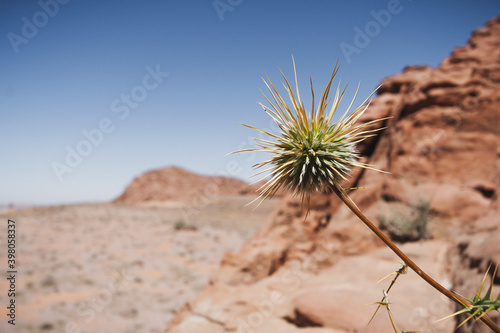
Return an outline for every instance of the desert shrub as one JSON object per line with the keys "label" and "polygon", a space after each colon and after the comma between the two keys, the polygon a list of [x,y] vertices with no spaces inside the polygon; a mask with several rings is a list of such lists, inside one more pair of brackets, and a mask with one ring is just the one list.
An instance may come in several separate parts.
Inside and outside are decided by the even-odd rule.
{"label": "desert shrub", "polygon": [[392,240],[403,242],[417,241],[423,238],[427,235],[427,226],[430,216],[430,201],[425,199],[419,199],[416,203],[412,203],[404,210],[398,209],[388,214],[379,214],[379,222],[380,228],[387,231]]}
{"label": "desert shrub", "polygon": [[187,223],[183,220],[177,220],[174,225],[174,229],[177,231],[184,230],[197,230],[197,227],[188,223]]}

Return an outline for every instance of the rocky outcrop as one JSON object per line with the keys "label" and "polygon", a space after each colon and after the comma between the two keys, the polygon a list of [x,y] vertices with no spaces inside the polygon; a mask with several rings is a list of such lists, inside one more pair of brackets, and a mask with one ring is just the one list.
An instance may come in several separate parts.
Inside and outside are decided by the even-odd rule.
{"label": "rocky outcrop", "polygon": [[[379,222],[410,256],[442,284],[471,298],[474,294],[489,263],[500,263],[500,202],[498,193],[500,180],[500,18],[496,18],[474,32],[466,46],[458,48],[435,69],[427,66],[407,67],[399,74],[384,79],[378,94],[360,122],[382,117],[392,117],[379,126],[387,127],[360,147],[365,161],[387,171],[390,175],[367,171],[356,171],[347,187],[358,187],[349,194],[371,221]],[[257,235],[243,246],[240,252],[226,254],[220,268],[204,291],[180,311],[166,332],[312,332],[393,332],[384,307],[367,327],[367,323],[377,306],[366,305],[379,301],[390,281],[375,284],[381,278],[399,268],[399,259],[383,246],[357,218],[334,197],[319,195],[312,197],[309,215],[298,198],[287,195]],[[452,319],[435,323],[439,319],[455,311],[456,307],[425,284],[413,272],[399,278],[389,297],[396,324],[400,330],[431,330],[435,332],[453,332],[456,322]],[[462,326],[461,332],[489,332],[483,324]],[[492,313],[491,318],[500,323],[498,315]],[[500,283],[498,272],[494,282]],[[415,226],[422,228],[415,234]],[[495,296],[500,288],[495,285]]]}
{"label": "rocky outcrop", "polygon": [[[227,195],[255,195],[260,187],[263,183],[255,183],[249,184],[243,181],[233,178],[221,176],[207,176],[196,174],[178,167],[171,166],[166,168],[149,171],[137,177],[130,183],[122,194],[113,201],[114,203],[135,205],[140,204],[150,204],[183,203],[187,202],[195,204],[205,202],[207,199]],[[285,191],[278,191],[276,196],[281,197],[287,192]]]}
{"label": "rocky outcrop", "polygon": [[158,202],[172,201],[176,202],[189,200],[190,201],[196,200],[203,197],[210,197],[218,195],[232,195],[249,192],[249,185],[242,181],[232,178],[216,176],[212,177],[199,175],[180,168],[171,166],[166,168],[150,171],[136,178],[127,187],[123,194],[114,200],[115,203],[134,204],[149,202],[153,201]]}

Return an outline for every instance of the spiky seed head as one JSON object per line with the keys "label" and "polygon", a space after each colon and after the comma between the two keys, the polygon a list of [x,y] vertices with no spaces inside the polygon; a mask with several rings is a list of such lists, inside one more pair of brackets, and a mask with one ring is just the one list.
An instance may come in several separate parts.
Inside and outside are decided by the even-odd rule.
{"label": "spiky seed head", "polygon": [[[267,82],[264,80],[271,97],[264,96],[270,106],[261,105],[266,113],[273,119],[279,128],[281,133],[277,135],[248,125],[243,125],[256,130],[274,139],[274,141],[256,138],[255,143],[258,148],[245,149],[234,152],[257,151],[269,152],[271,156],[267,161],[256,164],[254,168],[265,168],[253,176],[269,172],[271,176],[259,190],[260,194],[258,198],[264,199],[273,195],[281,188],[287,188],[309,201],[311,193],[327,190],[333,187],[341,189],[340,183],[347,178],[354,167],[373,169],[372,167],[359,161],[360,157],[356,147],[358,143],[366,138],[374,135],[375,130],[367,130],[373,124],[387,118],[379,119],[362,124],[355,123],[367,109],[371,95],[353,111],[349,113],[359,90],[359,86],[349,106],[340,119],[334,123],[332,120],[344,94],[346,88],[340,91],[340,81],[337,87],[333,103],[329,107],[329,93],[334,78],[338,71],[338,65],[336,64],[330,79],[323,91],[316,106],[313,86],[311,80],[312,106],[311,111],[306,111],[300,97],[294,60],[295,94],[285,75],[281,72],[284,80],[283,85],[291,102],[287,103],[274,86],[267,75]],[[267,179],[267,175],[256,182]]]}

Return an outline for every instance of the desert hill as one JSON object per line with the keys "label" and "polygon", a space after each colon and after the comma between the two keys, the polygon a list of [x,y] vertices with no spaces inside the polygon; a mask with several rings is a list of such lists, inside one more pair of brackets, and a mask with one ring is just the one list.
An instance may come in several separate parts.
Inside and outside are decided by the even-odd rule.
{"label": "desert hill", "polygon": [[[472,33],[467,45],[457,48],[436,68],[425,66],[409,66],[400,73],[384,79],[377,96],[361,121],[390,116],[377,136],[360,147],[365,161],[391,173],[390,175],[367,171],[355,173],[349,185],[363,188],[349,193],[354,201],[371,220],[379,223],[403,250],[442,284],[470,298],[474,295],[489,264],[500,263],[500,202],[498,194],[500,187],[500,18],[494,18]],[[385,332],[393,331],[384,309],[366,326],[376,307],[367,305],[379,301],[389,281],[376,284],[378,280],[399,268],[399,259],[383,246],[359,220],[334,197],[319,195],[313,198],[309,216],[299,200],[287,195],[256,236],[247,242],[239,252],[226,254],[220,268],[206,288],[177,314],[167,331],[171,333],[192,332],[320,333]],[[476,333],[491,332],[484,324],[465,325],[455,332],[456,319],[435,322],[459,309],[424,283],[411,271],[399,279],[390,297],[392,313],[400,330],[418,331]],[[496,274],[493,296],[499,293],[500,273]],[[491,312],[490,317],[500,325],[499,313]]]}
{"label": "desert hill", "polygon": [[215,176],[204,176],[193,173],[178,167],[171,166],[161,169],[147,172],[140,176],[135,178],[127,187],[123,194],[114,200],[115,203],[134,204],[149,202],[174,201],[198,200],[203,197],[212,197],[218,195],[235,195],[245,193],[249,190],[249,184],[239,180],[227,177]]}

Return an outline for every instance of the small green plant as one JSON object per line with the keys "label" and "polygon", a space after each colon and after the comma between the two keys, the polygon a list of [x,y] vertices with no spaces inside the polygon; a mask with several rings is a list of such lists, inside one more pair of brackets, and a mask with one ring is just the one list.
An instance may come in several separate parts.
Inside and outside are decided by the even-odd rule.
{"label": "small green plant", "polygon": [[500,307],[500,292],[496,299],[490,299],[491,295],[493,283],[493,278],[496,274],[497,266],[496,266],[491,279],[489,287],[486,293],[483,297],[480,296],[482,291],[483,286],[489,271],[491,267],[491,264],[487,270],[478,291],[474,296],[473,299],[469,299],[462,296],[464,298],[471,304],[463,304],[464,308],[449,316],[441,319],[442,320],[455,316],[462,314],[469,314],[469,316],[458,325],[457,328],[461,327],[463,325],[471,319],[474,318],[476,321],[482,318],[489,312],[493,310],[498,310]]}
{"label": "small green plant", "polygon": [[[260,188],[259,198],[263,200],[274,195],[281,188],[289,189],[309,203],[310,195],[315,192],[335,193],[362,222],[371,230],[397,255],[403,260],[405,264],[430,285],[454,302],[472,310],[471,316],[481,320],[496,333],[500,333],[500,329],[486,314],[491,303],[478,303],[473,300],[468,300],[448,290],[432,278],[395,245],[385,234],[362,213],[342,186],[354,167],[377,170],[372,166],[360,162],[356,145],[363,140],[375,134],[379,129],[369,129],[373,125],[383,121],[387,118],[377,119],[364,123],[357,122],[367,109],[371,95],[366,99],[351,113],[349,112],[357,96],[357,90],[349,106],[338,121],[333,122],[334,115],[339,106],[345,90],[340,91],[340,82],[337,88],[332,104],[328,107],[330,89],[334,78],[338,71],[339,66],[335,65],[331,78],[319,97],[318,105],[315,105],[315,95],[311,80],[312,110],[307,112],[300,97],[294,61],[295,93],[283,72],[284,86],[291,103],[291,107],[282,97],[266,75],[268,82],[265,81],[272,98],[264,96],[270,106],[261,105],[266,113],[271,117],[280,129],[279,135],[248,125],[244,125],[256,130],[269,137],[269,139],[255,139],[257,148],[244,149],[236,152],[260,151],[270,153],[270,160],[256,164],[256,168],[264,168],[255,175],[271,173],[260,180],[267,180]],[[420,223],[427,217],[429,207],[425,203],[418,206]],[[387,307],[392,321],[392,317],[387,299],[383,299],[378,305]]]}
{"label": "small green plant", "polygon": [[177,231],[184,230],[197,230],[197,227],[193,225],[187,223],[183,220],[177,220],[174,225],[174,229]]}
{"label": "small green plant", "polygon": [[426,236],[427,226],[430,216],[430,200],[421,199],[414,203],[410,203],[409,208],[405,211],[397,210],[389,214],[379,214],[379,221],[380,229],[387,231],[393,240],[403,242],[420,240]]}

